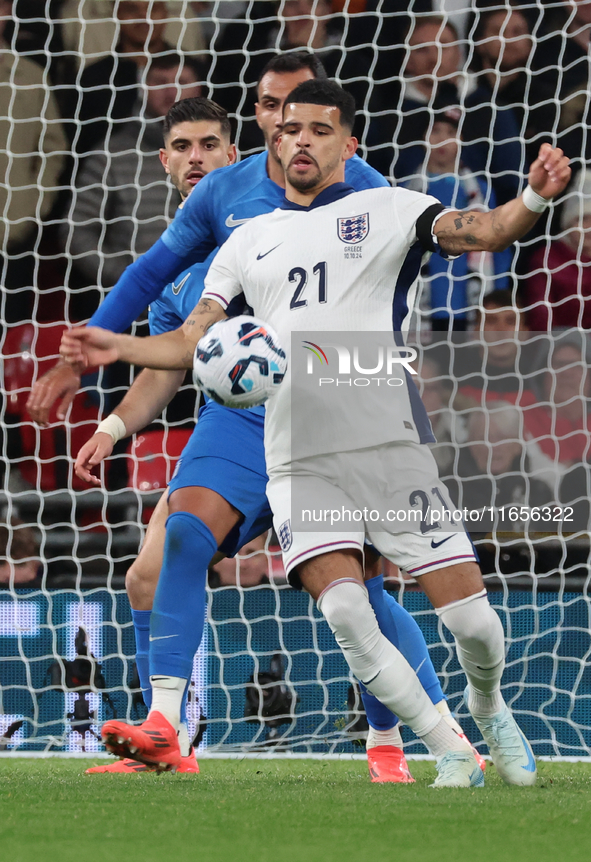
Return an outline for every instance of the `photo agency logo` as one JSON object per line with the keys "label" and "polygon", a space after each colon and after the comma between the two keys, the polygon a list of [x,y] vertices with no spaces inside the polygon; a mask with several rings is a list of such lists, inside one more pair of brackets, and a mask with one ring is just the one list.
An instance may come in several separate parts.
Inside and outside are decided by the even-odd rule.
{"label": "photo agency logo", "polygon": [[394,332],[340,331],[308,331],[292,331],[290,362],[291,386],[291,459],[302,458],[317,452],[347,451],[371,445],[377,434],[382,443],[385,416],[389,416],[388,422],[396,426],[395,436],[406,438],[409,432],[414,440],[416,433],[409,393],[417,374],[411,364],[416,357],[415,349],[396,344]]}
{"label": "photo agency logo", "polygon": [[397,387],[405,385],[404,379],[398,375],[404,370],[413,376],[417,373],[411,364],[417,357],[416,349],[410,347],[379,343],[378,339],[383,333],[357,333],[359,343],[347,344],[325,341],[321,344],[308,340],[302,340],[301,347],[308,352],[306,356],[306,374],[315,377],[319,387]]}

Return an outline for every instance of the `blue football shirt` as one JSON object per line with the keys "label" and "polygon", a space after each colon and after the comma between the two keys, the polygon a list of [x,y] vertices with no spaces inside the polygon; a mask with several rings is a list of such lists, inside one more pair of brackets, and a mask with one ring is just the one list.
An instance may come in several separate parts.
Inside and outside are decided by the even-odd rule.
{"label": "blue football shirt", "polygon": [[203,263],[196,263],[182,272],[170,283],[166,287],[159,297],[150,304],[148,318],[151,335],[157,335],[180,328],[198,303],[204,288],[204,279],[217,249]]}
{"label": "blue football shirt", "polygon": [[[174,281],[168,284],[160,296],[150,305],[148,318],[151,335],[157,335],[180,328],[198,302],[204,289],[204,279],[213,258],[217,252],[217,248],[203,263],[197,263],[181,273]],[[205,408],[209,412],[235,410],[223,406],[205,396],[206,402]],[[240,409],[241,413],[247,412],[259,415],[264,415],[264,406],[258,406],[246,411]],[[237,307],[237,312],[241,312],[241,307]],[[230,317],[233,312],[229,309]]]}

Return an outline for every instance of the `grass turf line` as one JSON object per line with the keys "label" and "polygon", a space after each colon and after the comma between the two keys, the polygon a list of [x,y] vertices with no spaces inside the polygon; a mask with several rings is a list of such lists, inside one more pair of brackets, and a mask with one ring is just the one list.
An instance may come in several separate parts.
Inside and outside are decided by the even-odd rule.
{"label": "grass turf line", "polygon": [[412,762],[416,785],[372,785],[363,762],[305,761],[202,761],[200,775],[83,775],[91,760],[4,760],[0,761],[0,857],[11,862],[39,862],[40,858],[67,862],[159,862],[167,859],[206,862],[402,862],[459,862],[559,862],[591,859],[591,765],[539,763],[539,782],[535,788],[508,788],[489,766],[484,790],[435,790],[427,787],[435,776],[433,763]]}

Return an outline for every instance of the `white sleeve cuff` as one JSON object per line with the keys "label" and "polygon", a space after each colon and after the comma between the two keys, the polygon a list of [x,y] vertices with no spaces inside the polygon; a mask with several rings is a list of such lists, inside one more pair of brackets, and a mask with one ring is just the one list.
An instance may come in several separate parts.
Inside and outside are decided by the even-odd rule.
{"label": "white sleeve cuff", "polygon": [[201,299],[211,299],[218,303],[226,310],[231,302],[221,295],[212,291],[204,291],[201,296]]}

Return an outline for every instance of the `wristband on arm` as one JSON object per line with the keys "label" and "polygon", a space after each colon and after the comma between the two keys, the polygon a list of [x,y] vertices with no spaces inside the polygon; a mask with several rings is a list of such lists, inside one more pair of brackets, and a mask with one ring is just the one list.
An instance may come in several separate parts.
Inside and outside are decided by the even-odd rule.
{"label": "wristband on arm", "polygon": [[103,420],[97,427],[95,433],[105,433],[112,437],[113,443],[116,443],[120,440],[128,436],[126,427],[121,417],[114,413],[112,413]]}
{"label": "wristband on arm", "polygon": [[551,199],[546,199],[535,192],[530,185],[527,185],[522,194],[522,201],[528,210],[535,213],[543,213],[547,208]]}

